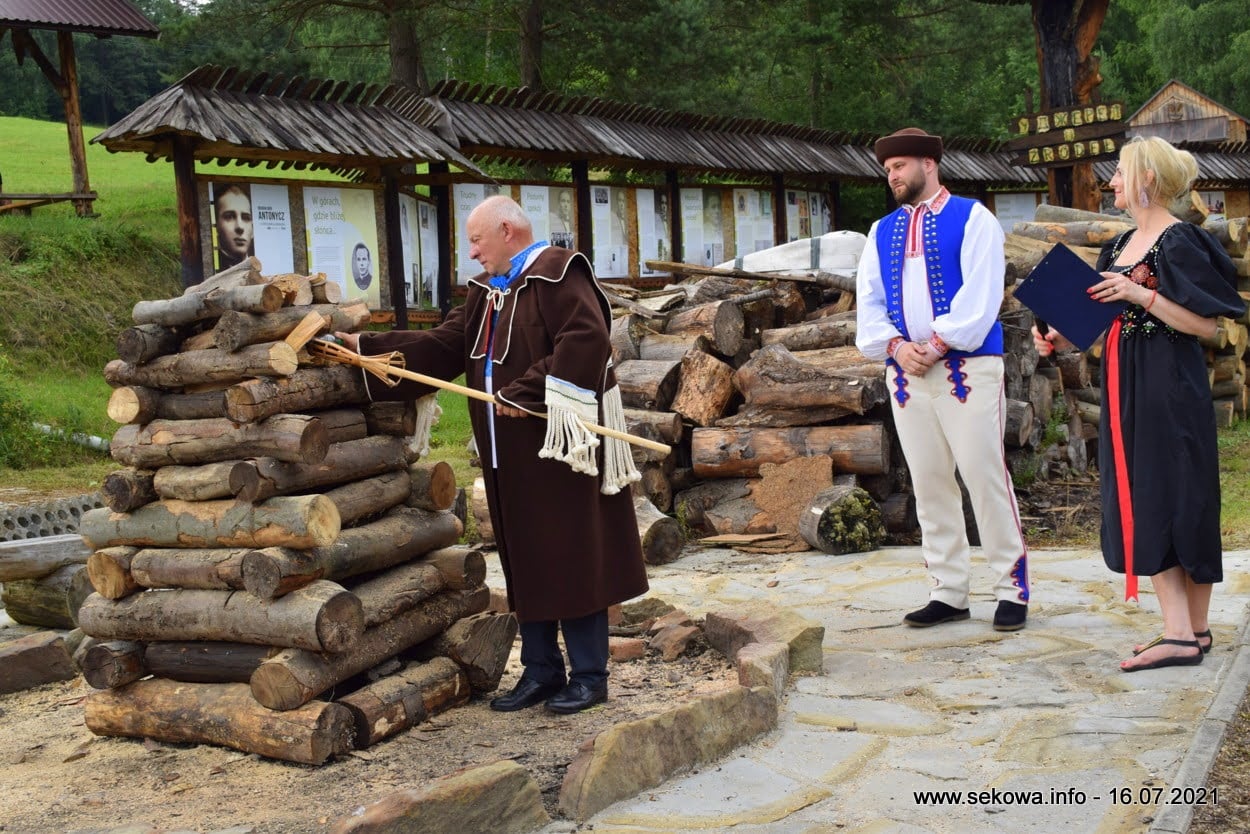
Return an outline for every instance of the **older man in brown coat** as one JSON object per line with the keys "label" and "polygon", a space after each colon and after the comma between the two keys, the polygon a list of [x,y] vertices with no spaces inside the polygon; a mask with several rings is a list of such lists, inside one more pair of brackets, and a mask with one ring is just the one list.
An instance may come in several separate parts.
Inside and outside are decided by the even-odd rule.
{"label": "older man in brown coat", "polygon": [[[491,701],[492,709],[511,712],[543,702],[554,712],[572,714],[607,699],[608,606],[644,593],[648,588],[628,482],[638,477],[624,443],[588,434],[580,421],[623,426],[619,395],[611,368],[609,338],[610,308],[583,254],[534,242],[531,224],[515,200],[501,196],[488,198],[471,212],[466,225],[471,255],[486,271],[468,282],[467,299],[436,329],[342,336],[348,345],[366,354],[400,350],[409,369],[448,380],[465,373],[466,385],[495,394],[495,407],[470,399],[470,417],[481,458],[490,512],[511,605],[520,621],[522,676],[512,691]],[[393,388],[365,375],[373,399],[413,399],[431,392],[429,387],[406,381]],[[568,676],[556,639],[562,630],[571,668]]]}

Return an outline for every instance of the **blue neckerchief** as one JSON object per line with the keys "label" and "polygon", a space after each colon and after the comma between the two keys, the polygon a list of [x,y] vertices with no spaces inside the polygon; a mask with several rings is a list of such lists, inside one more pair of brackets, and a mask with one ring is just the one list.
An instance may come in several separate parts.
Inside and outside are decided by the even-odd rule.
{"label": "blue neckerchief", "polygon": [[[529,255],[536,249],[549,245],[545,239],[536,242],[510,258],[510,269],[506,275],[490,276],[489,283],[493,290],[508,291],[519,277],[524,268]],[[499,310],[492,308],[491,313],[491,325],[489,330],[486,356],[485,375],[488,379],[492,376],[494,332]]]}
{"label": "blue neckerchief", "polygon": [[489,280],[491,288],[502,290],[510,288],[523,271],[527,259],[530,253],[539,248],[549,245],[545,239],[536,242],[510,258],[510,269],[506,275],[491,276]]}

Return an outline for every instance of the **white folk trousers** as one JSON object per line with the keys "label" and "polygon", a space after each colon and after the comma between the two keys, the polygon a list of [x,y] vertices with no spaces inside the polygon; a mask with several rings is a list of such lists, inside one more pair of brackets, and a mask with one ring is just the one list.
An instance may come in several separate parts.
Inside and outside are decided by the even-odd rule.
{"label": "white folk trousers", "polygon": [[955,475],[956,468],[967,486],[984,554],[995,577],[994,598],[1024,604],[1029,600],[1027,553],[1011,479],[1004,455],[1005,403],[1003,360],[998,355],[939,361],[922,377],[907,375],[890,362],[886,375],[896,429],[911,474],[926,564],[935,583],[929,598],[961,609],[969,606],[971,553],[965,526],[961,494]]}

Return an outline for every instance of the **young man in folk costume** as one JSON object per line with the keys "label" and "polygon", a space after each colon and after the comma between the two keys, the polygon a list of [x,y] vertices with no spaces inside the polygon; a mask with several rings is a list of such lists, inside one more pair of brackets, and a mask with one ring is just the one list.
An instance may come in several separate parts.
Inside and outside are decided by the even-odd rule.
{"label": "young man in folk costume", "polygon": [[[362,354],[401,351],[408,369],[449,380],[465,373],[466,385],[494,394],[496,406],[470,399],[470,415],[482,465],[492,524],[505,576],[509,601],[520,622],[522,675],[514,689],[490,702],[493,709],[512,712],[544,702],[550,711],[573,714],[607,698],[608,606],[641,595],[648,589],[629,483],[639,478],[626,443],[590,434],[581,420],[624,430],[623,410],[611,367],[609,337],[610,308],[583,254],[534,241],[530,222],[517,203],[503,195],[482,201],[465,223],[471,255],[486,271],[468,282],[467,300],[433,330],[339,335]],[[404,380],[394,388],[365,374],[371,399],[408,400],[430,393],[430,387]],[[556,631],[562,631],[571,667],[567,675]]]}
{"label": "young man in folk costume", "polygon": [[1005,404],[1002,330],[997,318],[1004,291],[1005,260],[1001,227],[991,213],[977,201],[951,195],[940,182],[941,138],[911,127],[879,139],[874,150],[899,209],[873,224],[860,261],[857,280],[858,348],[868,358],[886,360],[886,377],[898,436],[912,477],[926,563],[934,581],[928,605],[905,616],[907,626],[926,627],[969,618],[970,558],[956,467],[968,488],[984,553],[995,576],[993,592],[997,602],[993,628],[1011,632],[1025,627],[1029,594],[1026,548],[1003,447]]}

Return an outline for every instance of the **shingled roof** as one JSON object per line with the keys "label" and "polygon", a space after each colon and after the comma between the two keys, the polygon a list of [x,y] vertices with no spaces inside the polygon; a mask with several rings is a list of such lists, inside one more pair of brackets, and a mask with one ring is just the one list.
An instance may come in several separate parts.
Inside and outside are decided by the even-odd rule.
{"label": "shingled roof", "polygon": [[441,114],[407,87],[396,85],[374,85],[256,73],[212,66],[199,68],[149,100],[91,140],[113,151],[141,151],[156,157],[172,157],[174,136],[195,138],[195,158],[200,161],[221,160],[279,163],[284,167],[318,167],[362,179],[376,173],[382,166],[416,162],[448,162],[482,178],[486,176],[436,129]]}
{"label": "shingled roof", "polygon": [[89,33],[99,36],[124,35],[156,38],[159,34],[159,28],[149,20],[128,0],[0,0],[0,28],[42,29]]}

